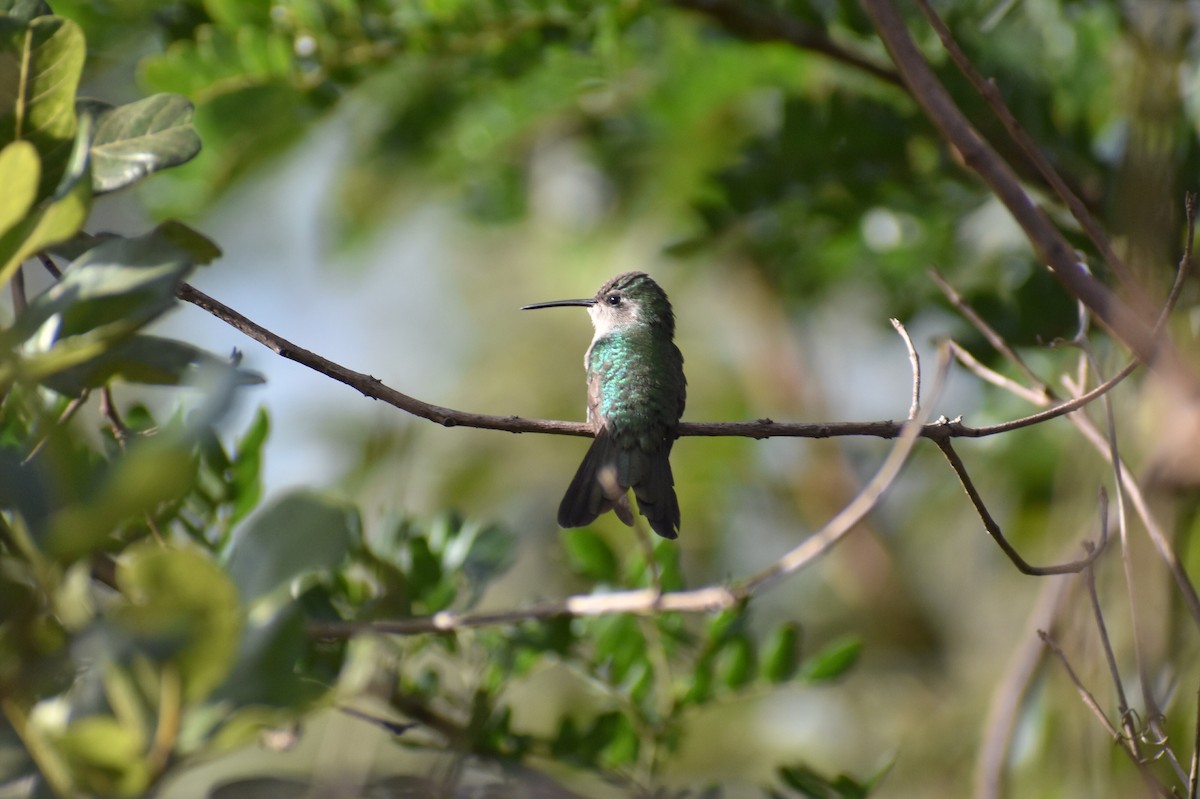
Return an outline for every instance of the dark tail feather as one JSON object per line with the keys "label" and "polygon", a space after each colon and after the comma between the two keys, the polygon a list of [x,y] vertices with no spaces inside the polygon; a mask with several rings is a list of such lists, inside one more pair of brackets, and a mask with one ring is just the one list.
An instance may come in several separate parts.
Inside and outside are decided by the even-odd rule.
{"label": "dark tail feather", "polygon": [[669,458],[670,446],[651,454],[639,450],[619,448],[605,429],[600,429],[568,488],[558,510],[558,524],[565,528],[586,526],[607,510],[613,510],[623,523],[632,527],[634,520],[627,493],[628,487],[632,486],[638,502],[638,510],[648,521],[655,533],[667,539],[677,539],[680,522],[680,513]]}
{"label": "dark tail feather", "polygon": [[585,526],[593,521],[601,514],[612,509],[624,524],[633,526],[633,518],[626,487],[622,486],[618,474],[622,453],[605,430],[601,428],[570,484],[559,507],[558,524],[565,528]]}
{"label": "dark tail feather", "polygon": [[642,480],[632,488],[637,499],[639,512],[646,517],[651,527],[659,536],[669,539],[677,538],[681,520],[680,511],[674,488],[674,481],[669,459],[670,446],[665,448],[649,456]]}

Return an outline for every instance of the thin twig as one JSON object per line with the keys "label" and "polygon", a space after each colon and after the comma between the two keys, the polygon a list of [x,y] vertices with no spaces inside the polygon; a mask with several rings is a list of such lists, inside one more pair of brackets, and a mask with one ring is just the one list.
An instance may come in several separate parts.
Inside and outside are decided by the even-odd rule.
{"label": "thin twig", "polygon": [[938,269],[932,267],[927,270],[927,274],[933,283],[940,289],[957,311],[975,327],[995,350],[1007,358],[1033,385],[1033,391],[1045,392],[1047,388],[1034,371],[995,329],[990,326],[966,301],[958,291],[943,277]]}
{"label": "thin twig", "polygon": [[1079,693],[1082,699],[1087,706],[1101,722],[1111,738],[1137,760],[1137,755],[1131,748],[1131,743],[1111,722],[1095,698],[1081,682],[1062,649],[1045,630],[1039,630],[1038,635],[1054,655],[1058,657],[1065,669],[1069,678]]}
{"label": "thin twig", "polygon": [[939,37],[944,47],[961,72],[990,106],[1009,134],[1046,182],[1065,204],[1109,267],[1128,290],[1137,291],[1139,287],[1127,265],[1117,256],[1108,239],[1080,199],[1070,188],[1046,158],[1038,146],[1021,126],[1003,100],[994,81],[985,79],[965,55],[947,27],[927,0],[916,0],[918,6]]}
{"label": "thin twig", "polygon": [[[1126,465],[1121,470],[1121,483],[1155,548],[1171,573],[1196,624],[1200,626],[1200,597],[1157,521],[1151,513],[1138,483],[1132,477]],[[1015,422],[972,429],[974,433],[992,435],[1014,429],[1019,425],[1035,424],[1058,415],[1068,414],[1068,418],[1105,458],[1111,457],[1105,438],[1086,415],[1070,412],[1079,409],[1071,404],[1087,397],[1089,402],[1112,388],[1135,368],[1136,362],[1131,362],[1115,376],[1086,394],[1078,393],[1071,401]],[[1190,259],[1194,246],[1196,207],[1196,197],[1190,194],[1186,196],[1187,234],[1184,252],[1178,264],[1174,284],[1154,327],[1155,334],[1161,328],[1178,298],[1190,268]],[[972,313],[969,319],[978,320],[977,325],[991,330],[977,314]],[[1047,387],[1047,397],[1038,404],[1047,403],[1056,395]],[[935,441],[949,439],[958,435],[946,435],[941,438],[930,436]],[[960,297],[959,302],[965,308],[971,308]],[[1034,382],[1045,385],[1035,374]]]}
{"label": "thin twig", "polygon": [[[1167,744],[1166,736],[1158,722],[1163,716],[1156,698],[1153,693],[1142,650],[1138,607],[1133,563],[1129,546],[1127,516],[1125,505],[1124,470],[1118,447],[1115,416],[1110,396],[1105,396],[1102,401],[1106,422],[1106,442],[1108,450],[1108,459],[1113,469],[1117,493],[1117,520],[1130,617],[1134,659],[1147,719],[1147,727],[1159,737],[1155,744],[1175,770],[1180,782],[1185,782],[1187,778],[1173,751]],[[1085,339],[1080,338],[1077,342],[1094,372],[1099,374],[1099,369],[1090,347]],[[1127,730],[1134,729],[1128,705],[1121,708],[1123,726]],[[1078,392],[1078,386],[1064,379],[1070,389]],[[1140,758],[1137,738],[1131,741]],[[1102,624],[1101,631],[1105,632]]]}
{"label": "thin twig", "polygon": [[1045,388],[1029,388],[1013,379],[1001,374],[980,362],[971,353],[956,342],[951,340],[950,345],[953,355],[963,366],[982,380],[1005,390],[1024,399],[1032,404],[1039,405],[1044,405],[1048,397]]}
{"label": "thin twig", "polygon": [[49,274],[57,280],[61,278],[63,273],[49,256],[44,253],[38,253],[38,259]]}
{"label": "thin twig", "polygon": [[[405,635],[452,632],[472,628],[509,625],[525,621],[567,617],[582,617],[625,613],[640,615],[665,612],[703,613],[733,608],[811,563],[831,549],[871,511],[895,479],[910,453],[924,421],[919,416],[908,424],[875,475],[850,503],[821,529],[766,568],[748,578],[728,586],[709,586],[691,590],[662,593],[652,588],[601,594],[579,595],[518,609],[472,613],[445,611],[429,616],[377,622],[336,622],[311,625],[310,630],[317,637],[343,638],[362,633]],[[935,397],[943,385],[949,358],[943,351],[934,390]]]}
{"label": "thin twig", "polygon": [[1139,758],[1131,742],[1117,730],[1100,707],[1095,698],[1081,682],[1062,649],[1046,631],[1040,629],[1037,634],[1062,664],[1068,676],[1084,703],[1100,721],[1112,740],[1120,746],[1129,756],[1148,786],[1164,797],[1174,796],[1146,767],[1145,763]]}
{"label": "thin twig", "polygon": [[1003,795],[1003,777],[1009,758],[1009,750],[1026,695],[1047,650],[1036,634],[1037,630],[1051,627],[1073,581],[1067,578],[1044,580],[1031,612],[1001,678],[993,692],[983,730],[974,782],[974,799],[1000,799]]}
{"label": "thin twig", "polygon": [[913,376],[912,395],[909,412],[907,418],[910,421],[918,416],[921,408],[921,370],[919,356],[911,338],[903,324],[897,318],[891,318],[890,321],[893,327],[902,338],[906,346]]}
{"label": "thin twig", "polygon": [[111,389],[107,384],[101,389],[100,409],[101,413],[108,422],[111,431],[119,446],[124,449],[132,435],[120,415],[112,396]]}
{"label": "thin twig", "polygon": [[[1200,627],[1200,600],[1195,587],[1168,540],[1162,527],[1150,511],[1145,495],[1137,481],[1132,476],[1127,464],[1122,464],[1121,475],[1122,486],[1158,554],[1167,566],[1195,623]],[[1105,437],[1087,416],[1082,414],[1072,414],[1068,418],[1101,455],[1107,460],[1111,455]]]}
{"label": "thin twig", "polygon": [[890,0],[863,0],[862,4],[913,96],[945,140],[957,150],[966,166],[976,173],[1006,207],[1023,230],[1038,256],[1071,295],[1087,304],[1100,321],[1131,349],[1143,362],[1170,367],[1168,374],[1176,370],[1187,379],[1195,378],[1166,343],[1156,342],[1148,326],[1136,312],[1091,275],[1079,261],[1072,246],[1028,195],[1013,170],[972,127],[928,64]]}
{"label": "thin twig", "polygon": [[[270,331],[220,302],[185,283],[179,291],[180,298],[202,308],[277,354],[351,387],[370,399],[380,400],[413,415],[444,426],[496,430],[514,433],[538,433],[590,437],[594,436],[594,429],[587,423],[527,418],[514,415],[501,416],[472,413],[427,403],[388,387],[375,377],[354,371],[306,349]],[[763,418],[751,421],[727,422],[680,422],[677,436],[719,437],[730,436],[755,438],[792,437],[819,439],[856,436],[895,439],[905,427],[903,422],[893,421],[794,423]],[[1081,407],[1101,395],[1104,391],[1096,391],[1061,406],[1024,418],[985,427],[972,427],[959,421],[940,420],[927,424],[918,431],[917,436],[935,441],[950,438],[980,438],[1043,422]]]}
{"label": "thin twig", "polygon": [[[120,449],[126,449],[132,433],[122,419],[113,399],[110,386],[106,385],[101,389],[100,409],[102,414],[108,422],[109,426]],[[147,511],[143,515],[144,520],[151,534],[159,545],[163,545],[165,540],[158,526],[151,513]]]}
{"label": "thin twig", "polygon": [[[84,388],[80,395],[69,402],[60,414],[55,425],[60,427],[68,422],[86,402],[90,393],[90,389]],[[40,453],[50,439],[50,433],[46,433],[36,444],[22,462],[22,465],[28,464]]]}
{"label": "thin twig", "polygon": [[934,405],[944,386],[950,360],[948,349],[943,345],[939,354],[938,371],[935,379],[931,402],[905,425],[904,431],[878,472],[848,505],[819,531],[766,569],[741,584],[741,591],[746,595],[762,589],[795,572],[825,553],[850,531],[875,505],[898,474],[908,456],[928,413],[927,408]]}
{"label": "thin twig", "polygon": [[1098,545],[1085,544],[1086,556],[1082,559],[1063,564],[1041,567],[1035,567],[1028,563],[1007,540],[998,524],[991,515],[969,475],[963,462],[948,439],[936,442],[946,458],[983,523],[986,530],[1021,573],[1033,576],[1044,576],[1077,573],[1089,567],[1102,552],[1107,541],[1107,526],[1101,526],[1101,539]]}
{"label": "thin twig", "polygon": [[[1117,704],[1125,734],[1130,741],[1138,759],[1142,757],[1138,742],[1138,735],[1132,717],[1119,670],[1108,633],[1095,583],[1094,567],[1089,566],[1084,573],[1086,585],[1101,644],[1117,696]],[[1104,530],[1108,527],[1107,508],[1107,494],[1101,491],[1101,522]]]}
{"label": "thin twig", "polygon": [[1188,780],[1188,799],[1198,799],[1198,788],[1200,788],[1200,690],[1197,690],[1196,718],[1195,720],[1193,748]]}

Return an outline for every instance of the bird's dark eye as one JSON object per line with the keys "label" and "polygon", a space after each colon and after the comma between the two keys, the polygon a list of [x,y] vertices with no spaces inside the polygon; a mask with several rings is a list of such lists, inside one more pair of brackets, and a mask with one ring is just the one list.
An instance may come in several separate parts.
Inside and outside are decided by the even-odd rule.
{"label": "bird's dark eye", "polygon": [[608,295],[605,299],[607,303],[611,306],[615,307],[621,304],[621,295],[614,293]]}

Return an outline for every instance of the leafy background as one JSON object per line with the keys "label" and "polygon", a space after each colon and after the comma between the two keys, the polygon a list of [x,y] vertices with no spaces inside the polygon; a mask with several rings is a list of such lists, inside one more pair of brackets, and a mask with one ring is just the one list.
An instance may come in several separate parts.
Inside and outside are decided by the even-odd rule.
{"label": "leafy background", "polygon": [[[0,157],[2,277],[48,246],[67,274],[57,283],[30,260],[23,272],[29,307],[4,306],[0,572],[0,784],[9,795],[288,796],[324,780],[344,791],[567,790],[596,797],[662,790],[744,796],[965,795],[971,788],[985,720],[1043,585],[1017,574],[989,540],[937,453],[921,450],[879,512],[828,559],[734,614],[525,624],[446,637],[313,639],[307,625],[342,618],[389,618],[463,607],[505,608],[577,592],[647,583],[645,561],[630,532],[608,518],[581,532],[556,530],[552,511],[582,452],[582,441],[436,427],[375,404],[261,348],[192,306],[168,312],[183,278],[296,343],[436,404],[501,414],[580,419],[587,324],[579,313],[518,314],[523,303],[585,295],[618,270],[647,269],[670,291],[689,378],[688,420],[901,418],[908,410],[908,362],[886,319],[902,317],[926,354],[947,334],[1001,366],[925,275],[933,264],[1046,375],[1073,368],[1074,354],[1042,345],[1075,331],[1075,306],[1047,276],[1004,211],[949,153],[909,96],[883,76],[761,34],[797,23],[882,66],[887,58],[856,3],[791,0],[739,4],[741,27],[702,3],[296,0],[289,2],[53,2],[56,21],[34,20],[38,3],[5,2],[4,53],[21,52],[29,29],[54,99],[30,104],[33,135],[14,133],[5,93]],[[940,9],[963,47],[1105,225],[1153,294],[1167,284],[1179,247],[1180,196],[1197,171],[1194,24],[1186,5],[1028,1],[947,3]],[[679,441],[673,459],[685,521],[680,542],[656,548],[667,588],[721,581],[768,565],[848,501],[887,450],[886,442],[693,439]],[[962,447],[991,509],[1030,561],[1070,555],[1092,521],[1103,466],[1061,422]],[[1049,662],[1022,707],[1008,777],[1010,795],[1125,795],[1141,783]],[[1174,740],[1189,748],[1195,642],[1149,556],[1142,558],[1145,649]],[[1026,414],[1024,404],[959,372],[936,410],[978,425]],[[914,14],[909,25],[958,101],[1044,198],[1044,191]],[[1118,394],[1123,452],[1140,468],[1151,461],[1157,415],[1144,387]],[[1106,675],[1084,604],[1073,603],[1061,622],[1093,686]],[[1115,558],[1099,574],[1123,666],[1133,658]],[[1176,335],[1189,344],[1194,287],[1186,288]],[[1177,522],[1181,550],[1192,559],[1186,500]],[[86,387],[93,394],[67,425],[54,423]]]}

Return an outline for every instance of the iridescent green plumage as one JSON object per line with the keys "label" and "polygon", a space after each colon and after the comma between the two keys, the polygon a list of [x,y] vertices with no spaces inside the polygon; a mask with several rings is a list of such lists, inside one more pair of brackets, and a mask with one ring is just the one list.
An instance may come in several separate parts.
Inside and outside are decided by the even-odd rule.
{"label": "iridescent green plumage", "polygon": [[609,509],[614,511],[629,526],[634,522],[626,491],[633,489],[639,509],[659,536],[677,538],[680,518],[669,459],[686,396],[686,382],[682,369],[682,356],[673,342],[674,318],[670,303],[661,288],[645,273],[628,272],[611,279],[591,300],[571,300],[527,306],[582,305],[589,308],[596,334],[584,360],[588,379],[588,418],[597,435],[569,487],[559,508],[558,521],[562,527],[584,526]]}

